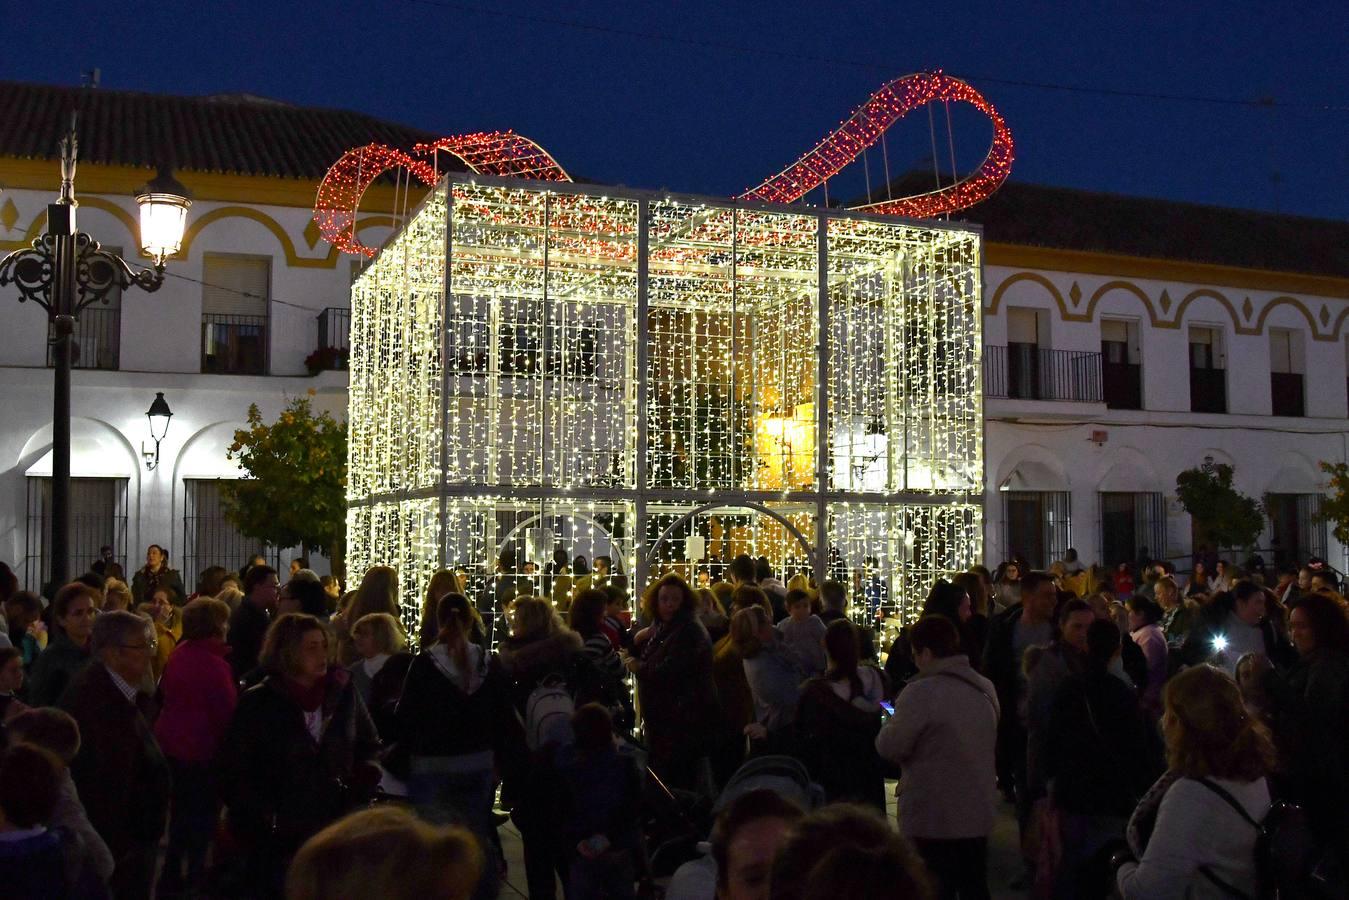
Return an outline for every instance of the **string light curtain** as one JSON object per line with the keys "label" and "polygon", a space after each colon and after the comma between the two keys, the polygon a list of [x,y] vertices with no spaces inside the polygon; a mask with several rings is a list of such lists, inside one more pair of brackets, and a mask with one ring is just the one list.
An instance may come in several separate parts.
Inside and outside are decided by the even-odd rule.
{"label": "string light curtain", "polygon": [[559,598],[558,584],[543,566],[560,549],[570,558],[608,556],[633,590],[665,571],[712,578],[738,553],[767,556],[784,579],[798,571],[845,581],[858,611],[865,604],[902,619],[916,612],[932,580],[981,560],[982,426],[980,371],[980,234],[967,228],[743,201],[696,200],[579,186],[453,175],[443,179],[352,287],[348,557],[356,571],[377,563],[399,567],[409,622],[432,570],[460,566],[484,614],[496,613],[502,579]]}

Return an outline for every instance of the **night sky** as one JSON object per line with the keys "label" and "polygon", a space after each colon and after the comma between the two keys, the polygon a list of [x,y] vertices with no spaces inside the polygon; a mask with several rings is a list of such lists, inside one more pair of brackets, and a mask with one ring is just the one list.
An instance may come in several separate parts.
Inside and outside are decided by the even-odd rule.
{"label": "night sky", "polygon": [[[1349,220],[1349,3],[1140,2],[1099,4],[705,2],[541,4],[514,0],[344,2],[72,3],[15,6],[8,11],[0,78],[77,85],[83,70],[100,67],[103,87],[180,94],[251,93],[300,105],[351,108],[442,134],[510,127],[541,142],[573,175],[598,181],[723,196],[741,192],[792,162],[886,81],[913,71],[938,68],[970,81],[1004,113],[1018,141],[1014,180]],[[987,148],[989,128],[974,111],[955,109],[949,140],[943,108],[923,110],[898,123],[886,137],[891,176],[916,167],[931,172],[934,131],[942,169],[973,167]],[[1101,94],[1094,90],[1262,101],[1256,106]],[[865,173],[850,172],[832,190],[836,197],[862,191]],[[883,179],[880,156],[869,156],[873,186]],[[1036,88],[1008,82],[1034,82],[1093,91]]]}

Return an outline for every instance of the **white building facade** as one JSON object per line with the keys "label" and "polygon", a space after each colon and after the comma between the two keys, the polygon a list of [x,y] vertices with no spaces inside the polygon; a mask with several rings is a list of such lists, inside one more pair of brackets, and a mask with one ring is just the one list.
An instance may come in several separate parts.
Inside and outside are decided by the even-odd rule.
{"label": "white building facade", "polygon": [[[1194,552],[1190,520],[1175,496],[1177,474],[1210,461],[1234,466],[1234,487],[1264,503],[1268,521],[1256,549],[1267,564],[1296,562],[1316,555],[1343,569],[1346,555],[1319,514],[1327,480],[1318,463],[1346,461],[1349,258],[1335,246],[1349,231],[1345,224],[1117,198],[1104,198],[1126,222],[1149,207],[1180,212],[1206,227],[1189,240],[1157,213],[1159,233],[1143,243],[1169,243],[1172,258],[1137,255],[1140,242],[1108,236],[1095,238],[1087,251],[1075,237],[1050,247],[1006,243],[1002,209],[983,216],[989,240],[984,311],[987,481],[985,497],[986,556],[991,563],[1022,553],[1033,566],[1047,565],[1074,547],[1083,561],[1113,566],[1145,555],[1188,568]],[[1016,192],[1055,195],[1072,217],[1092,214],[1103,197],[1012,185],[1010,208],[1030,206]],[[1299,232],[1331,248],[1300,245]]]}

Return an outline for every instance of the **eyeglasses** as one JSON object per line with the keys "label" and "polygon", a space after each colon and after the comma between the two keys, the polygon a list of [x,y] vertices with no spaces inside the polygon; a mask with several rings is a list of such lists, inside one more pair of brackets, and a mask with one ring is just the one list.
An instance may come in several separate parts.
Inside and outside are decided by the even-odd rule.
{"label": "eyeglasses", "polygon": [[158,643],[157,641],[150,641],[144,644],[132,645],[123,644],[118,646],[125,649],[130,649],[154,651],[157,649]]}

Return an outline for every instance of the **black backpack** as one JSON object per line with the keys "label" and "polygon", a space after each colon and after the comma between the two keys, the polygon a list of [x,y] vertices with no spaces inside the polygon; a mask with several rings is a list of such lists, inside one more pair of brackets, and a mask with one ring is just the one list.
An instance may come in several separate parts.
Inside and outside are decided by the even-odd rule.
{"label": "black backpack", "polygon": [[1199,778],[1198,782],[1220,797],[1257,831],[1255,854],[1259,890],[1255,898],[1226,882],[1204,866],[1199,870],[1209,881],[1232,896],[1246,900],[1328,900],[1346,896],[1343,879],[1333,858],[1320,844],[1303,810],[1294,804],[1276,800],[1262,821],[1256,821],[1230,793],[1209,779]]}

